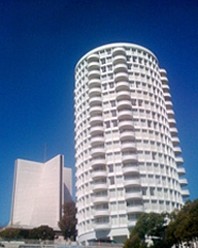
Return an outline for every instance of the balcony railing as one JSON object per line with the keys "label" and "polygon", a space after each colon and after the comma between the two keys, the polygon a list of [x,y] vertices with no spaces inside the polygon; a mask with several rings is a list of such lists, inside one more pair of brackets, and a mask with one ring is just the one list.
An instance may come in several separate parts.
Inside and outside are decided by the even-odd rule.
{"label": "balcony railing", "polygon": [[121,130],[125,129],[125,131],[128,127],[128,129],[132,129],[133,127],[133,121],[131,120],[119,120],[119,124],[118,125],[120,129]]}
{"label": "balcony railing", "polygon": [[109,222],[105,223],[95,223],[94,225],[94,229],[97,230],[104,230],[112,228],[111,227]]}
{"label": "balcony railing", "polygon": [[94,145],[95,143],[95,145],[99,144],[103,144],[104,142],[104,136],[102,135],[98,135],[96,136],[92,136],[91,139],[91,144]]}
{"label": "balcony railing", "polygon": [[117,63],[114,67],[114,73],[125,72],[127,72],[127,68],[128,69],[126,64],[124,63]]}
{"label": "balcony railing", "polygon": [[103,216],[109,216],[110,212],[109,214],[109,209],[94,209],[93,213],[94,217]]}
{"label": "balcony railing", "polygon": [[179,182],[182,186],[186,186],[188,183],[186,178],[179,178]]}
{"label": "balcony railing", "polygon": [[124,48],[122,47],[117,47],[115,48],[114,48],[113,52],[113,56],[122,55],[126,55],[126,52]]}
{"label": "balcony railing", "polygon": [[142,198],[142,193],[140,192],[126,192],[125,194],[125,198],[128,199],[135,199]]}
{"label": "balcony railing", "polygon": [[98,115],[96,116],[91,116],[90,119],[90,124],[93,125],[99,124],[103,123],[103,119],[102,115]]}
{"label": "balcony railing", "polygon": [[120,73],[116,73],[115,76],[115,81],[117,82],[121,81],[125,81],[128,80],[128,73],[124,72],[118,72]]}
{"label": "balcony railing", "polygon": [[90,109],[90,115],[93,116],[97,115],[98,113],[100,115],[102,112],[102,105],[99,105],[95,106],[91,106]]}
{"label": "balcony railing", "polygon": [[106,161],[105,158],[92,158],[91,164],[93,168],[94,167],[98,165],[106,165]]}
{"label": "balcony railing", "polygon": [[99,61],[93,61],[87,64],[89,65],[87,66],[88,70],[94,70],[94,69],[98,70],[100,67]]}
{"label": "balcony railing", "polygon": [[124,166],[122,170],[123,170],[123,174],[126,174],[131,173],[129,174],[134,173],[139,173],[139,167],[137,166]]}
{"label": "balcony railing", "polygon": [[89,82],[89,88],[98,87],[100,87],[101,84],[100,79],[96,78],[92,78],[94,79],[90,79]]}
{"label": "balcony railing", "polygon": [[118,112],[118,117],[119,121],[121,119],[132,119],[132,110],[124,109],[119,111]]}
{"label": "balcony railing", "polygon": [[132,139],[131,140],[135,139],[135,136],[134,131],[129,129],[130,130],[124,130],[124,128],[120,134],[120,137],[121,141],[126,140]]}
{"label": "balcony railing", "polygon": [[108,202],[109,200],[107,195],[102,196],[104,195],[100,195],[98,196],[94,196],[93,199],[93,204],[95,203],[98,204],[96,203]]}
{"label": "balcony railing", "polygon": [[99,80],[100,76],[100,71],[95,69],[96,70],[92,70],[88,72],[88,76],[89,80],[94,78],[98,78]]}
{"label": "balcony railing", "polygon": [[117,93],[117,97],[116,95],[117,100],[121,100],[124,99],[122,100],[129,99],[130,100],[131,99],[131,95],[129,90],[125,89],[122,90],[118,92]]}
{"label": "balcony railing", "polygon": [[97,54],[93,54],[89,55],[87,59],[88,63],[95,62],[99,61],[99,55]]}
{"label": "balcony railing", "polygon": [[95,125],[97,126],[92,126],[90,129],[91,136],[92,135],[94,135],[103,133],[104,130],[103,125]]}
{"label": "balcony railing", "polygon": [[141,205],[130,205],[132,206],[127,206],[127,211],[128,213],[132,213],[137,212],[135,213],[139,212],[143,212],[143,206]]}
{"label": "balcony railing", "polygon": [[116,88],[116,92],[117,90],[118,92],[124,90],[130,91],[129,90],[129,83],[126,81],[121,81],[117,82],[115,88]]}
{"label": "balcony railing", "polygon": [[98,183],[93,183],[92,188],[93,186],[93,190],[98,191],[96,190],[107,189],[107,183],[105,182],[99,182],[101,183],[96,182]]}
{"label": "balcony railing", "polygon": [[[183,164],[184,162],[184,161],[182,157],[176,157],[175,160],[177,164]],[[178,173],[180,173],[179,170]]]}
{"label": "balcony railing", "polygon": [[101,88],[99,87],[93,87],[95,88],[91,88],[89,91],[89,96],[91,97],[100,96],[101,94]]}
{"label": "balcony railing", "polygon": [[106,170],[96,170],[92,171],[92,177],[95,178],[102,177],[106,177],[107,175]]}
{"label": "balcony railing", "polygon": [[117,108],[118,110],[126,108],[131,108],[132,105],[130,100],[123,99],[117,102]]}
{"label": "balcony railing", "polygon": [[99,104],[103,101],[102,100],[101,96],[96,95],[98,96],[94,96],[89,99],[89,102],[90,106],[98,105]]}

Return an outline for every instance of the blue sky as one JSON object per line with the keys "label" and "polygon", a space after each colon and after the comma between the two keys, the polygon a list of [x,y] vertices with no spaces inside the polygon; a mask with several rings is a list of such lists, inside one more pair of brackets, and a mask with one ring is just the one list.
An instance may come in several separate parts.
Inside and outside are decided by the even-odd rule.
{"label": "blue sky", "polygon": [[198,54],[198,0],[192,0],[100,0],[0,0],[0,7],[0,226],[7,224],[9,222],[14,168],[14,160],[20,158],[44,162],[45,152],[48,159],[60,153],[65,155],[65,164],[74,168],[74,140],[73,107],[74,67],[80,57],[90,50],[98,46],[113,42],[131,42],[144,46],[154,52],[158,58],[161,66],[167,70],[169,79],[179,133],[191,196],[191,199],[198,198],[198,152],[197,148],[198,140]]}

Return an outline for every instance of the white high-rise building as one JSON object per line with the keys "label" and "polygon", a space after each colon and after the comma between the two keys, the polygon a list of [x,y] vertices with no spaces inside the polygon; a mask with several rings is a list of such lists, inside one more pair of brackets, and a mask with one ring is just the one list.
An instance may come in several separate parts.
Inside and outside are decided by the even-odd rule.
{"label": "white high-rise building", "polygon": [[47,225],[55,229],[55,230],[59,230],[58,223],[62,215],[64,201],[71,201],[72,187],[72,172],[70,168],[64,168],[64,157],[61,155],[59,155],[44,163],[39,163],[37,162],[19,159],[16,160],[13,193],[12,207],[11,214],[11,218],[10,225],[14,227],[27,228],[31,228],[38,227],[42,225]]}
{"label": "white high-rise building", "polygon": [[174,113],[171,98],[166,71],[160,68],[156,56],[149,50],[141,46],[127,43],[114,43],[97,48],[89,52],[77,63],[75,73],[75,131],[77,208],[78,230],[78,238],[80,242],[109,237],[118,241],[124,240],[129,234],[129,229],[135,225],[138,216],[143,212],[170,212],[181,207],[184,202],[184,198],[188,196],[190,192],[186,189],[187,181],[184,177],[185,173]]}

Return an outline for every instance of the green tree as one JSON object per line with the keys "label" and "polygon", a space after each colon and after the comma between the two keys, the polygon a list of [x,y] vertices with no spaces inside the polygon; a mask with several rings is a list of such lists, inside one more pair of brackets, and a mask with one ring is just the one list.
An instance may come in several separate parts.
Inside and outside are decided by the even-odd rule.
{"label": "green tree", "polygon": [[77,233],[76,228],[77,221],[76,216],[76,207],[74,202],[72,201],[70,202],[65,202],[63,206],[63,216],[60,221],[59,224],[59,226],[65,239],[71,238],[69,239],[75,240],[76,238]]}
{"label": "green tree", "polygon": [[34,228],[30,231],[29,236],[31,239],[35,239],[48,240],[53,240],[55,236],[54,230],[51,227],[44,225],[41,226],[36,228]]}
{"label": "green tree", "polygon": [[151,213],[143,213],[139,218],[137,222],[130,235],[129,241],[128,239],[123,248],[136,248],[134,247],[142,248],[147,247],[147,237],[151,237],[150,238],[153,242],[153,243],[152,247],[159,248],[164,247],[168,248],[169,247],[166,241],[166,236],[165,232],[166,228],[166,222],[167,214],[161,213],[163,214]]}
{"label": "green tree", "polygon": [[20,229],[14,228],[8,227],[10,228],[7,228],[1,231],[0,233],[0,237],[3,239],[8,239],[6,240],[14,239],[18,239],[20,235]]}
{"label": "green tree", "polygon": [[198,236],[198,200],[196,200],[192,202],[188,201],[183,207],[175,216],[171,221],[168,226],[167,231],[167,239],[171,241],[171,242],[175,244],[179,244],[183,242],[191,243],[196,241]]}

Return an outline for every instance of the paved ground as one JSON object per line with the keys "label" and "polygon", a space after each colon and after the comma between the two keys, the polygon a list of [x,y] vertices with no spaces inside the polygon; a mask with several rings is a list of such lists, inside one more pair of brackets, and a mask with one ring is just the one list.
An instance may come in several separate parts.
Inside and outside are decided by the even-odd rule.
{"label": "paved ground", "polygon": [[82,246],[75,244],[77,243],[65,244],[26,244],[23,242],[0,242],[4,244],[5,248],[122,248],[122,245],[118,244],[108,244],[102,243],[96,244],[89,246]]}

